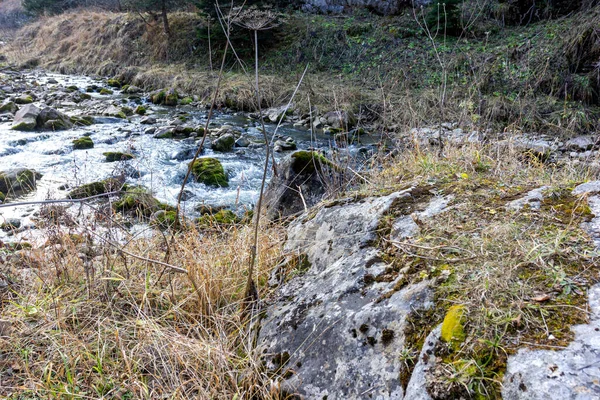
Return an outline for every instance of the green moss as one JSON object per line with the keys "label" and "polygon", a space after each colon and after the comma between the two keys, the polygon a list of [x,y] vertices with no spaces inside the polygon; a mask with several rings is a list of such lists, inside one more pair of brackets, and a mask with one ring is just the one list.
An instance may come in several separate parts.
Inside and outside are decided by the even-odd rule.
{"label": "green moss", "polygon": [[127,92],[128,88],[129,90],[130,85],[126,84],[127,85],[123,85],[121,88],[121,89],[123,92]]}
{"label": "green moss", "polygon": [[466,310],[464,306],[460,305],[451,306],[447,313],[442,324],[441,335],[441,339],[456,348],[465,340],[466,336],[464,329],[464,319]]}
{"label": "green moss", "polygon": [[180,103],[182,105],[188,105],[192,103],[193,103],[194,100],[190,97],[186,97],[182,99]]}
{"label": "green moss", "polygon": [[150,101],[154,104],[162,104],[164,101],[166,96],[166,92],[163,90],[162,90],[155,93],[150,96]]}
{"label": "green moss", "polygon": [[121,112],[125,114],[127,116],[133,115],[133,109],[129,107],[122,107],[121,110]]}
{"label": "green moss", "polygon": [[89,149],[94,147],[94,143],[92,139],[89,137],[85,136],[78,139],[76,139],[72,141],[74,150],[75,149]]}
{"label": "green moss", "polygon": [[146,107],[145,107],[141,105],[137,106],[134,112],[135,114],[140,115],[145,115],[147,111]]}
{"label": "green moss", "polygon": [[75,125],[84,126],[88,126],[93,125],[94,121],[93,117],[89,116],[72,116],[74,117],[70,117],[70,122],[74,124]]}
{"label": "green moss", "polygon": [[106,152],[102,154],[106,157],[106,162],[111,162],[129,160],[134,158],[133,154],[128,153],[116,152]]}
{"label": "green moss", "polygon": [[112,78],[114,79],[109,79],[107,82],[108,86],[117,88],[121,88],[121,82],[117,79]]}
{"label": "green moss", "polygon": [[192,166],[192,173],[196,181],[210,186],[223,187],[228,187],[228,178],[221,163],[216,158],[201,158],[196,160]]}
{"label": "green moss", "polygon": [[173,132],[170,130],[166,131],[166,132],[159,135],[155,136],[155,138],[160,139],[172,139],[173,137]]}
{"label": "green moss", "polygon": [[114,203],[113,204],[114,209],[122,212],[133,213],[139,216],[144,216],[148,217],[157,211],[161,210],[170,211],[174,211],[173,207],[162,203],[152,196],[146,188],[138,186],[129,187],[119,200]]}
{"label": "green moss", "polygon": [[73,85],[69,86],[66,87],[67,92],[74,92],[79,91],[79,88],[77,86]]}
{"label": "green moss", "polygon": [[178,103],[179,96],[177,91],[174,89],[170,89],[166,94],[164,101],[164,105],[171,106],[176,106]]}
{"label": "green moss", "polygon": [[119,190],[122,185],[121,181],[117,179],[113,178],[109,178],[101,181],[89,183],[78,187],[70,192],[66,197],[73,199],[78,199],[85,198],[102,194]]}
{"label": "green moss", "polygon": [[111,90],[106,88],[102,88],[99,93],[102,95],[112,95],[114,92]]}
{"label": "green moss", "polygon": [[224,224],[226,225],[239,223],[241,220],[237,215],[230,210],[223,209],[212,215],[205,215],[197,219],[197,223],[200,225]]}
{"label": "green moss", "polygon": [[29,104],[33,103],[34,100],[33,100],[32,96],[22,96],[15,99],[15,101],[16,104]]}
{"label": "green moss", "polygon": [[11,130],[22,131],[30,131],[35,129],[36,123],[34,122],[30,122],[24,121],[22,122],[17,124],[11,127]]}
{"label": "green moss", "polygon": [[6,195],[2,192],[0,192],[0,202],[4,202],[6,199]]}
{"label": "green moss", "polygon": [[292,159],[292,163],[291,166],[294,172],[298,174],[303,173],[313,173],[316,171],[321,171],[322,166],[333,166],[333,163],[325,158],[322,154],[314,151],[306,151],[302,150],[296,152],[291,155]]}
{"label": "green moss", "polygon": [[177,218],[177,212],[174,210],[161,210],[154,215],[154,219],[153,224],[161,227],[162,228],[168,228],[175,227],[179,225]]}

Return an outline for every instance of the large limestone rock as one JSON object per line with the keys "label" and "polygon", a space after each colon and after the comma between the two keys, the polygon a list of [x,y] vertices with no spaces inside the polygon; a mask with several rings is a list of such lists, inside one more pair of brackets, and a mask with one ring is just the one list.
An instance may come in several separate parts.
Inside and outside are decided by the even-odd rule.
{"label": "large limestone rock", "polygon": [[[382,261],[378,250],[372,244],[381,218],[395,202],[411,198],[410,189],[384,197],[367,199],[320,209],[313,218],[308,214],[290,225],[285,249],[288,254],[299,255],[303,261],[298,264],[296,276],[281,286],[274,302],[267,308],[259,336],[259,345],[263,347],[267,366],[284,376],[281,386],[282,392],[297,393],[308,399],[404,399],[404,392],[400,380],[402,366],[399,356],[404,346],[404,333],[407,315],[413,310],[429,307],[432,303],[428,280],[403,286],[398,284],[404,279],[402,271],[390,272],[391,267]],[[413,390],[417,392],[426,390],[422,387]]]}
{"label": "large limestone rock", "polygon": [[[590,400],[600,398],[600,283],[588,290],[590,319],[589,324],[583,324],[572,327],[575,337],[572,343],[564,349],[555,351],[523,349],[508,359],[507,371],[504,376],[502,394],[504,399],[527,400]],[[595,217],[584,226],[594,240],[596,246],[600,246],[600,181],[594,181],[579,186],[572,192],[576,195],[587,195],[590,208]]]}
{"label": "large limestone rock", "polygon": [[69,129],[73,125],[68,116],[50,107],[45,107],[41,109],[29,103],[20,109],[15,116],[12,128],[14,130],[29,131],[38,129],[55,130]]}

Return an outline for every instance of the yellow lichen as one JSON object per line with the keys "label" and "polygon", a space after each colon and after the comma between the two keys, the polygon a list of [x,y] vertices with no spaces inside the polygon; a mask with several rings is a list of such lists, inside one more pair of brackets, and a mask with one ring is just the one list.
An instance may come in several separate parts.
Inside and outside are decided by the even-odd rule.
{"label": "yellow lichen", "polygon": [[442,340],[453,345],[458,345],[463,342],[465,338],[464,325],[464,321],[465,307],[461,305],[457,305],[450,307],[442,323],[441,336]]}

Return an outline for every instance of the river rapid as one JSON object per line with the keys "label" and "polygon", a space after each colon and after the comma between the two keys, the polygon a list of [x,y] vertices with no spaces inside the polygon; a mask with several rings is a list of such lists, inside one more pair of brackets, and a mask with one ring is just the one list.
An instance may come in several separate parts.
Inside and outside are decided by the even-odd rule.
{"label": "river rapid", "polygon": [[[37,190],[12,201],[19,202],[67,198],[68,191],[80,185],[116,176],[125,176],[127,183],[147,187],[158,200],[174,206],[190,161],[199,144],[200,134],[182,139],[158,139],[153,133],[163,128],[184,125],[188,127],[204,126],[208,112],[206,105],[198,103],[169,107],[149,104],[147,94],[129,95],[111,87],[112,94],[89,93],[90,98],[74,102],[72,93],[86,93],[86,88],[93,86],[108,88],[107,81],[88,77],[53,74],[40,71],[14,73],[4,76],[5,101],[29,93],[34,94],[36,106],[49,106],[70,116],[87,115],[94,117],[94,123],[89,126],[77,126],[67,130],[22,132],[11,130],[12,120],[10,115],[0,115],[0,172],[22,167],[42,173],[42,178],[37,181]],[[211,150],[209,141],[202,155],[216,158],[221,162],[229,178],[229,187],[223,188],[210,187],[190,180],[187,185],[182,208],[185,213],[194,216],[199,205],[226,207],[239,213],[252,208],[258,197],[265,156],[264,137],[259,130],[259,122],[246,114],[218,110],[210,122],[211,130],[225,127],[236,132],[252,144],[247,147],[235,147],[229,152],[218,152]],[[287,122],[277,130],[282,140],[293,140],[299,149],[317,148],[327,153],[340,153],[331,135]],[[19,218],[24,226],[34,227],[31,217],[40,207],[28,205],[0,208],[0,220]],[[103,115],[109,106],[135,108],[142,104],[147,110],[145,117],[134,114],[125,119]],[[136,157],[130,161],[106,162],[104,152],[132,153]],[[83,150],[74,150],[72,140],[88,135],[94,142],[94,148]],[[346,147],[342,149],[347,154],[363,153],[370,148],[363,145]],[[291,151],[275,152],[276,161],[288,155]],[[267,131],[271,137],[275,129],[275,124],[267,124]],[[6,239],[11,232],[2,232],[0,238]],[[148,117],[157,121],[148,126]]]}

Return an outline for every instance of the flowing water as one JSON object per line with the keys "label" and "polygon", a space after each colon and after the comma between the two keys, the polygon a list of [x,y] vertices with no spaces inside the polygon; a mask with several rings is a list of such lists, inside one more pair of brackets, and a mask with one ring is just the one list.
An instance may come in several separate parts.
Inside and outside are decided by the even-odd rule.
{"label": "flowing water", "polygon": [[[145,186],[161,201],[174,205],[189,164],[197,147],[198,138],[176,139],[156,139],[150,134],[143,134],[149,126],[140,124],[141,117],[133,116],[126,120],[117,118],[97,116],[92,114],[95,118],[94,125],[53,132],[20,132],[11,130],[11,121],[0,122],[0,172],[21,167],[35,170],[44,175],[38,182],[37,190],[14,201],[27,201],[65,198],[69,190],[80,185],[124,174],[128,183]],[[256,201],[261,182],[265,153],[264,146],[255,148],[234,148],[233,152],[224,153],[214,152],[207,147],[203,155],[218,158],[229,177],[230,186],[226,188],[215,188],[191,181],[187,184],[186,200],[182,205],[184,212],[193,215],[196,205],[225,206],[239,210],[251,208]],[[113,94],[109,96],[91,93],[93,98],[78,104],[68,101],[51,103],[52,107],[69,115],[79,115],[90,110],[89,104],[111,103],[134,108],[144,100],[132,99],[115,89]],[[189,106],[167,107],[144,104],[157,120],[156,127],[166,126],[184,112],[189,114],[186,126],[203,126],[207,117],[207,110]],[[83,90],[90,85],[106,86],[105,82],[86,77],[39,73],[24,74],[24,80],[30,83],[36,82],[49,90],[74,85]],[[317,148],[333,151],[335,146],[331,136],[321,133],[314,136],[309,129],[283,125],[277,132],[282,135],[292,137],[300,149]],[[217,112],[210,125],[215,127],[230,125],[239,130],[251,140],[262,141],[262,134],[257,127],[258,123],[242,114],[224,113]],[[0,219],[17,218],[27,221],[37,208],[33,206],[0,208]],[[115,151],[135,154],[135,160],[107,163],[103,152]],[[94,148],[86,150],[73,150],[72,140],[85,135],[93,138]],[[286,156],[289,152],[275,153],[276,160]],[[267,125],[267,131],[272,133],[276,125]],[[350,147],[350,152],[356,152],[358,147]],[[51,78],[59,83],[48,84]]]}

